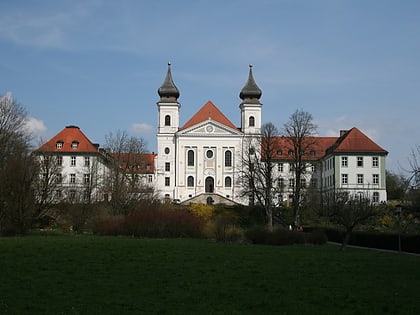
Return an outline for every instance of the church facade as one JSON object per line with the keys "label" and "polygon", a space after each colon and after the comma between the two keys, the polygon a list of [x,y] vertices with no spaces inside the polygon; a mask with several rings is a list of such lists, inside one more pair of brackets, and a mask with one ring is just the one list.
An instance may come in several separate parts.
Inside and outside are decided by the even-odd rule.
{"label": "church facade", "polygon": [[248,80],[240,94],[242,101],[240,105],[241,119],[241,126],[237,127],[210,101],[203,105],[194,116],[189,119],[186,123],[180,126],[180,105],[178,98],[180,94],[172,79],[170,64],[168,64],[168,70],[164,82],[158,91],[161,100],[157,103],[158,111],[158,119],[156,171],[157,187],[164,197],[179,201],[187,200],[211,203],[216,202],[235,203],[245,203],[244,199],[241,195],[241,189],[238,175],[241,169],[241,155],[243,151],[243,144],[245,136],[259,135],[261,131],[261,110],[262,106],[259,100],[262,94],[253,77],[252,66],[250,66]]}

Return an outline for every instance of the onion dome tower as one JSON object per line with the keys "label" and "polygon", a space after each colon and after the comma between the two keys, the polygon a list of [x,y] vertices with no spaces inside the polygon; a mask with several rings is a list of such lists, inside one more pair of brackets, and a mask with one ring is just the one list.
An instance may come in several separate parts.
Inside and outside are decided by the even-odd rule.
{"label": "onion dome tower", "polygon": [[256,83],[254,79],[252,71],[253,67],[251,63],[249,66],[249,74],[248,79],[245,85],[238,96],[242,99],[242,103],[240,104],[241,114],[241,128],[242,132],[249,134],[260,134],[261,130],[261,112],[262,104],[260,103],[260,99],[262,95],[262,91],[261,90]]}
{"label": "onion dome tower", "polygon": [[171,71],[171,64],[172,63],[168,62],[168,67],[166,76],[162,85],[158,90],[158,95],[160,96],[160,100],[157,104],[158,108],[158,133],[173,133],[178,131],[179,125],[179,110],[181,106],[178,100],[180,93],[173,81]]}

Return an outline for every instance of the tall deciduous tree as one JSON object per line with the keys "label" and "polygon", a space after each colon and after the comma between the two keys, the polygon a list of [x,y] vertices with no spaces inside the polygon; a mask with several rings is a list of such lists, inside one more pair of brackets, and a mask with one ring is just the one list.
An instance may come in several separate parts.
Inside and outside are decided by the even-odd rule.
{"label": "tall deciduous tree", "polygon": [[35,205],[35,201],[33,189],[33,184],[38,175],[37,170],[37,164],[35,159],[30,152],[29,137],[25,131],[25,125],[26,113],[22,106],[15,101],[10,95],[0,96],[0,205],[0,233],[25,233],[30,226]]}
{"label": "tall deciduous tree", "polygon": [[299,225],[299,219],[303,196],[303,190],[302,179],[306,173],[308,166],[304,156],[310,153],[316,143],[317,126],[313,123],[313,118],[311,114],[302,110],[296,110],[290,117],[288,122],[284,124],[283,131],[286,140],[293,149],[290,156],[291,158],[290,162],[294,177],[293,184],[293,196],[292,202],[295,225]]}
{"label": "tall deciduous tree", "polygon": [[110,169],[109,174],[106,180],[106,186],[111,195],[110,203],[113,209],[114,213],[121,213],[125,214],[129,212],[132,207],[138,202],[147,198],[154,198],[154,192],[152,188],[145,183],[145,179],[142,177],[145,166],[144,154],[146,153],[146,143],[144,139],[130,136],[125,131],[117,131],[115,134],[111,133],[106,136],[106,145],[110,158]]}
{"label": "tall deciduous tree", "polygon": [[243,185],[242,196],[249,196],[251,204],[257,204],[263,207],[267,222],[268,227],[272,229],[273,223],[273,213],[274,201],[276,193],[276,186],[273,172],[274,168],[274,156],[277,150],[276,143],[276,138],[278,135],[278,129],[271,123],[265,123],[261,129],[261,135],[247,137],[244,142],[244,153],[242,156],[242,167],[241,180]]}

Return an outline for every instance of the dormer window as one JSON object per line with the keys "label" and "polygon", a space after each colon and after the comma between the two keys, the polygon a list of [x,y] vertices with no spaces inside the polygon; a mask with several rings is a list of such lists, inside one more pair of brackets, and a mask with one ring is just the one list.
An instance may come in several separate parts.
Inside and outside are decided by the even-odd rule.
{"label": "dormer window", "polygon": [[71,145],[72,149],[77,149],[78,147],[79,142],[75,141],[73,141]]}
{"label": "dormer window", "polygon": [[63,145],[63,142],[62,141],[58,141],[56,144],[56,148],[58,149],[62,149]]}
{"label": "dormer window", "polygon": [[289,157],[290,156],[294,155],[293,149],[292,151],[291,148],[288,152]]}
{"label": "dormer window", "polygon": [[277,150],[277,155],[282,155],[282,150],[280,149]]}

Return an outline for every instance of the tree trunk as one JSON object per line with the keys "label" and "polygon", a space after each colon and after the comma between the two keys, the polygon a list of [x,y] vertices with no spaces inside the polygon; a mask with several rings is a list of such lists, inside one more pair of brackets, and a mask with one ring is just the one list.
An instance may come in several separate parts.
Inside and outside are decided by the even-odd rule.
{"label": "tree trunk", "polygon": [[346,250],[345,249],[349,242],[350,238],[350,237],[352,230],[347,230],[343,239],[342,244],[340,248],[340,251]]}

